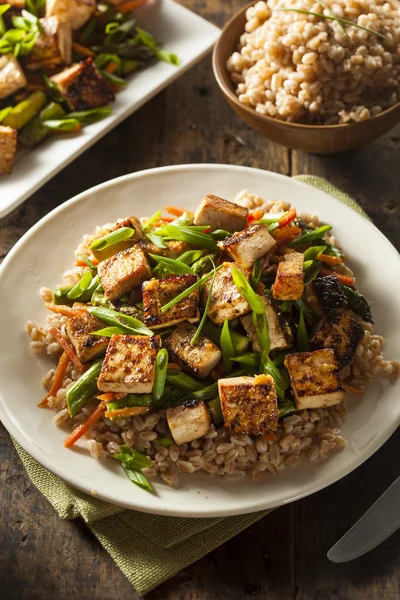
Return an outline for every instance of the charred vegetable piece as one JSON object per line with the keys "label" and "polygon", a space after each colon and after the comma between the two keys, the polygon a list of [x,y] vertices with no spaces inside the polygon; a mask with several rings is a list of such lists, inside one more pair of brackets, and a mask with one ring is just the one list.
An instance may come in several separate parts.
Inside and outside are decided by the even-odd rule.
{"label": "charred vegetable piece", "polygon": [[317,332],[312,340],[312,346],[314,349],[325,348],[329,348],[333,350],[338,361],[344,366],[348,365],[351,361],[364,335],[364,329],[357,321],[339,313],[330,313],[322,322]]}
{"label": "charred vegetable piece", "polygon": [[314,292],[315,292],[320,302],[322,308],[324,312],[334,311],[342,308],[347,305],[347,298],[342,285],[341,285],[336,276],[332,275],[333,276],[320,277],[315,279],[312,284]]}
{"label": "charred vegetable piece", "polygon": [[64,109],[58,104],[54,102],[51,102],[40,112],[38,116],[33,119],[21,132],[19,136],[19,140],[25,147],[33,147],[37,145],[47,137],[50,133],[50,129],[43,124],[44,121],[61,118],[65,113]]}
{"label": "charred vegetable piece", "polygon": [[373,324],[374,323],[371,312],[371,309],[368,303],[361,293],[356,290],[355,288],[342,284],[342,287],[348,303],[348,307],[361,317],[363,320]]}

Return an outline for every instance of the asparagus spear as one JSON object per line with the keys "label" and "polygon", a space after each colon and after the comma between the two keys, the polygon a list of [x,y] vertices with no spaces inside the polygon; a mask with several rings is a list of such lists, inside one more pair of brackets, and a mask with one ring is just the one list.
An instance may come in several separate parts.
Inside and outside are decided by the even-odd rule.
{"label": "asparagus spear", "polygon": [[43,125],[43,121],[60,118],[66,113],[60,105],[55,102],[51,102],[23,129],[19,137],[24,146],[33,147],[37,145],[51,133],[51,130]]}
{"label": "asparagus spear", "polygon": [[35,91],[27,98],[12,108],[12,109],[3,121],[2,125],[11,127],[17,130],[21,129],[30,121],[34,118],[39,111],[43,108],[46,103],[46,95],[41,91]]}

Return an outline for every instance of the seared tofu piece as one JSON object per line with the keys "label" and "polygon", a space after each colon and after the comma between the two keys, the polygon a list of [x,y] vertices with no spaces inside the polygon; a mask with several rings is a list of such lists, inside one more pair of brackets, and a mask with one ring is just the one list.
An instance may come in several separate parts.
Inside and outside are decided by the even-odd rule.
{"label": "seared tofu piece", "polygon": [[283,255],[279,262],[275,281],[272,290],[274,299],[285,300],[297,300],[301,299],[304,289],[304,275],[303,271],[304,255],[298,252],[291,252]]}
{"label": "seared tofu piece", "polygon": [[[238,289],[233,280],[231,267],[235,267],[248,277],[248,273],[237,263],[224,263],[222,267],[217,272],[212,290],[210,303],[208,313],[208,317],[216,324],[224,323],[225,319],[232,320],[245,315],[251,312],[251,308]],[[206,303],[211,283],[211,278],[202,287],[203,304],[205,305]]]}
{"label": "seared tofu piece", "polygon": [[162,345],[159,336],[121,335],[112,335],[110,340],[97,383],[99,390],[107,392],[123,392],[140,394],[151,393],[153,387],[155,370],[155,362],[158,351]]}
{"label": "seared tofu piece", "polygon": [[[294,341],[291,329],[287,321],[273,300],[266,296],[261,297],[265,307],[265,311],[267,319],[269,331],[270,345],[271,351],[276,350],[285,350],[293,347]],[[253,322],[252,315],[247,315],[240,320],[248,336],[252,342],[253,351],[262,352],[259,345],[256,331]]]}
{"label": "seared tofu piece", "polygon": [[221,250],[225,251],[232,259],[246,269],[251,269],[256,260],[262,257],[276,245],[274,238],[270,234],[266,226],[262,224],[253,224],[241,231],[234,234],[218,244]]}
{"label": "seared tofu piece", "polygon": [[96,0],[46,0],[46,17],[57,16],[66,23],[70,25],[73,30],[80,29],[89,19],[94,14],[96,7]]}
{"label": "seared tofu piece", "polygon": [[98,267],[98,272],[100,279],[106,298],[112,302],[129,293],[137,286],[141,285],[145,280],[151,278],[151,270],[145,255],[138,245],[121,251],[100,263]]}
{"label": "seared tofu piece", "polygon": [[239,377],[218,380],[219,395],[226,428],[236,433],[251,435],[261,435],[278,428],[278,414],[277,397],[273,378],[269,375],[257,375],[253,377]]}
{"label": "seared tofu piece", "polygon": [[192,285],[199,279],[194,275],[183,275],[181,276],[172,276],[161,280],[153,279],[145,281],[142,285],[144,321],[147,326],[153,329],[157,329],[175,325],[185,321],[192,323],[198,322],[200,318],[198,305],[199,303],[199,292],[198,288],[192,292],[165,312],[160,311],[162,307]]}
{"label": "seared tofu piece", "polygon": [[82,362],[88,362],[104,354],[107,348],[109,341],[109,337],[101,337],[96,335],[92,335],[93,332],[104,328],[104,324],[99,320],[90,314],[82,311],[82,315],[69,318],[66,323],[66,330],[69,338],[76,351],[78,356]]}
{"label": "seared tofu piece", "polygon": [[91,252],[98,261],[102,261],[112,256],[118,252],[131,247],[142,240],[143,236],[143,230],[140,222],[138,218],[134,216],[132,216],[119,221],[100,235],[96,236],[92,241],[92,242],[105,236],[123,227],[131,228],[135,230],[135,233],[128,239],[112,245],[102,250],[91,249]]}
{"label": "seared tofu piece", "polygon": [[180,364],[185,371],[194,376],[200,379],[207,377],[221,359],[221,352],[217,346],[210,340],[204,336],[200,335],[195,345],[191,345],[190,342],[196,331],[195,327],[188,323],[181,323],[177,328],[165,341],[165,345],[169,352],[170,358]]}
{"label": "seared tofu piece", "polygon": [[206,196],[197,209],[194,216],[194,223],[197,225],[208,225],[213,229],[223,229],[231,232],[240,231],[246,227],[248,214],[248,209],[214,195],[210,194]]}
{"label": "seared tofu piece", "polygon": [[339,366],[332,349],[323,349],[310,352],[294,353],[286,356],[284,363],[289,373],[293,393],[295,398],[297,410],[320,408],[324,408],[338,404],[342,401],[344,393],[339,380]]}
{"label": "seared tofu piece", "polygon": [[209,433],[211,426],[211,421],[209,412],[204,402],[189,401],[184,404],[167,409],[166,414],[167,421],[173,438],[177,445],[181,445],[199,438]]}
{"label": "seared tofu piece", "polygon": [[70,67],[51,77],[51,81],[55,84],[72,111],[76,111],[100,107],[114,101],[115,97],[111,83],[102,76],[95,65],[92,58],[89,58],[84,61],[74,64]]}
{"label": "seared tofu piece", "polygon": [[12,54],[0,55],[0,99],[8,97],[27,85],[27,81],[22,69],[17,59]]}
{"label": "seared tofu piece", "polygon": [[364,329],[357,321],[347,316],[337,313],[332,313],[324,318],[312,340],[311,345],[313,349],[329,348],[333,350],[336,358],[341,365],[345,366],[349,364],[353,358],[358,346],[364,337]]}
{"label": "seared tofu piece", "polygon": [[62,21],[58,16],[53,16],[40,19],[41,28],[42,30],[27,58],[26,67],[29,71],[43,70],[48,72],[70,64],[72,59],[72,31],[70,25],[66,22]]}
{"label": "seared tofu piece", "polygon": [[[153,254],[157,256],[161,256],[173,259],[175,259],[189,249],[190,245],[185,242],[172,240],[170,241],[165,241],[166,248],[160,248],[151,242],[146,238],[140,241],[140,245],[147,256],[150,254]],[[148,260],[152,261],[151,256]]]}
{"label": "seared tofu piece", "polygon": [[347,298],[339,281],[335,274],[329,276],[316,278],[312,283],[313,289],[319,301],[324,312],[336,311],[346,306],[347,304]]}
{"label": "seared tofu piece", "polygon": [[0,175],[9,174],[11,173],[13,168],[17,145],[17,131],[13,128],[0,125]]}

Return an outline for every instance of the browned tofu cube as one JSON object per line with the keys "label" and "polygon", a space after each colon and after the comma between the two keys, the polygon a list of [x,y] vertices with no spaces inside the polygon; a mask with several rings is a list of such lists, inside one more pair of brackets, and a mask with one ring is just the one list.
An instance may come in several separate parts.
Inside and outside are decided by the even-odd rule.
{"label": "browned tofu cube", "polygon": [[71,28],[74,30],[80,29],[89,19],[94,13],[96,9],[96,0],[46,0],[46,17],[55,15],[64,21],[70,24]]}
{"label": "browned tofu cube", "polygon": [[221,228],[230,232],[240,231],[246,227],[248,214],[248,209],[214,195],[210,194],[206,196],[197,209],[194,216],[194,223],[197,225],[208,225],[213,229],[217,229]]}
{"label": "browned tofu cube", "polygon": [[[270,346],[271,351],[288,349],[292,347],[294,342],[291,329],[287,321],[271,298],[265,296],[261,298],[265,306],[265,311],[267,319],[269,332]],[[253,350],[257,352],[261,352],[256,330],[253,321],[252,315],[247,315],[240,320],[243,326],[252,343]]]}
{"label": "browned tofu cube", "polygon": [[114,101],[115,97],[111,83],[102,76],[95,65],[92,58],[89,58],[84,61],[75,64],[61,72],[51,77],[52,82],[56,84],[61,94],[70,107],[72,111],[76,111],[100,107]]}
{"label": "browned tofu cube", "polygon": [[145,280],[151,278],[151,270],[145,255],[141,249],[137,246],[121,251],[100,263],[98,268],[98,272],[106,298],[112,302],[129,293],[137,286],[141,285]]}
{"label": "browned tofu cube", "polygon": [[277,244],[265,225],[256,223],[239,232],[235,233],[230,237],[218,243],[218,246],[230,256],[235,261],[246,269],[251,269],[254,263],[257,259],[262,257]]}
{"label": "browned tofu cube", "polygon": [[199,303],[199,292],[198,288],[193,291],[180,301],[164,312],[160,311],[162,307],[192,285],[197,282],[197,276],[193,275],[181,275],[158,280],[154,279],[142,283],[144,321],[147,326],[153,329],[158,329],[178,324],[184,321],[191,323],[197,322],[200,318],[198,305]]}
{"label": "browned tofu cube", "polygon": [[104,328],[104,324],[89,313],[82,312],[82,315],[70,318],[66,321],[66,330],[69,338],[76,351],[78,356],[82,362],[88,362],[104,354],[108,346],[109,338],[92,335],[92,332],[100,330]]}
{"label": "browned tofu cube", "polygon": [[21,66],[16,58],[11,54],[5,54],[7,55],[0,54],[0,99],[8,97],[27,85],[27,81]]}
{"label": "browned tofu cube", "polygon": [[[245,315],[251,312],[251,308],[234,283],[232,275],[232,265],[239,270],[248,278],[248,274],[238,263],[224,263],[222,267],[217,272],[211,294],[211,298],[207,316],[216,324],[222,324],[227,319],[232,320]],[[211,278],[202,287],[203,304],[206,304],[211,283]]]}
{"label": "browned tofu cube", "polygon": [[297,300],[301,299],[304,289],[304,274],[303,270],[304,258],[304,254],[297,252],[290,252],[282,257],[279,262],[276,278],[272,289],[274,298],[281,300]]}
{"label": "browned tofu cube", "polygon": [[93,255],[98,261],[102,261],[112,256],[118,252],[131,247],[142,240],[143,236],[143,230],[140,222],[138,218],[135,215],[119,221],[100,235],[96,236],[91,243],[98,241],[110,233],[124,227],[134,229],[134,234],[129,238],[107,247],[103,249],[92,247],[91,251]]}
{"label": "browned tofu cube", "polygon": [[221,358],[221,352],[217,346],[210,340],[204,336],[200,335],[195,345],[191,345],[191,341],[196,331],[195,327],[188,323],[181,323],[176,329],[165,341],[165,345],[168,350],[171,359],[179,363],[186,372],[200,379],[207,377],[219,362]]}
{"label": "browned tofu cube", "polygon": [[339,313],[332,313],[324,318],[311,342],[312,348],[316,349],[325,348],[329,348],[333,350],[338,361],[344,366],[348,365],[352,360],[357,348],[364,336],[364,329],[357,321]]}
{"label": "browned tofu cube", "polygon": [[176,444],[179,445],[190,442],[207,434],[211,428],[211,421],[208,409],[203,401],[197,402],[190,401],[185,404],[174,407],[168,408],[166,412],[167,421],[173,438]]}
{"label": "browned tofu cube", "polygon": [[41,28],[41,32],[27,58],[26,67],[29,71],[42,70],[49,72],[71,63],[72,51],[72,31],[70,25],[62,20],[57,16],[46,17],[40,20]]}
{"label": "browned tofu cube", "polygon": [[298,410],[318,408],[324,408],[338,404],[342,401],[344,393],[339,380],[339,366],[332,349],[323,349],[310,352],[295,353],[287,355],[284,363],[289,373],[292,389]]}
{"label": "browned tofu cube", "polygon": [[154,381],[156,356],[161,346],[161,339],[157,336],[113,335],[109,343],[98,380],[98,388],[102,391],[134,393],[138,394],[151,393]]}
{"label": "browned tofu cube", "polygon": [[273,378],[269,375],[257,375],[253,377],[238,377],[218,380],[219,395],[226,428],[236,433],[251,435],[261,435],[278,428],[278,414],[277,397]]}
{"label": "browned tofu cube", "polygon": [[13,168],[17,145],[17,131],[10,127],[0,126],[0,175],[5,174],[10,174]]}

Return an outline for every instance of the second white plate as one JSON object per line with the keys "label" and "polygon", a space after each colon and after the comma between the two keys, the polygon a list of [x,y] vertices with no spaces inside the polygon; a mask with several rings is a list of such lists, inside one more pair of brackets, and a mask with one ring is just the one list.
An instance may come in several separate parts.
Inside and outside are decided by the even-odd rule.
{"label": "second white plate", "polygon": [[54,139],[49,139],[32,151],[23,150],[17,153],[16,163],[11,176],[0,176],[0,218],[5,216],[35,192],[57,173],[154,96],[186,71],[208,53],[219,36],[220,30],[215,26],[191,11],[171,0],[164,0],[153,7],[138,9],[137,14],[140,25],[148,30],[167,50],[176,54],[182,62],[178,67],[162,62],[158,62],[131,76],[126,87],[116,95],[116,101],[112,104],[113,112],[107,119],[87,127],[77,135],[58,136]]}

